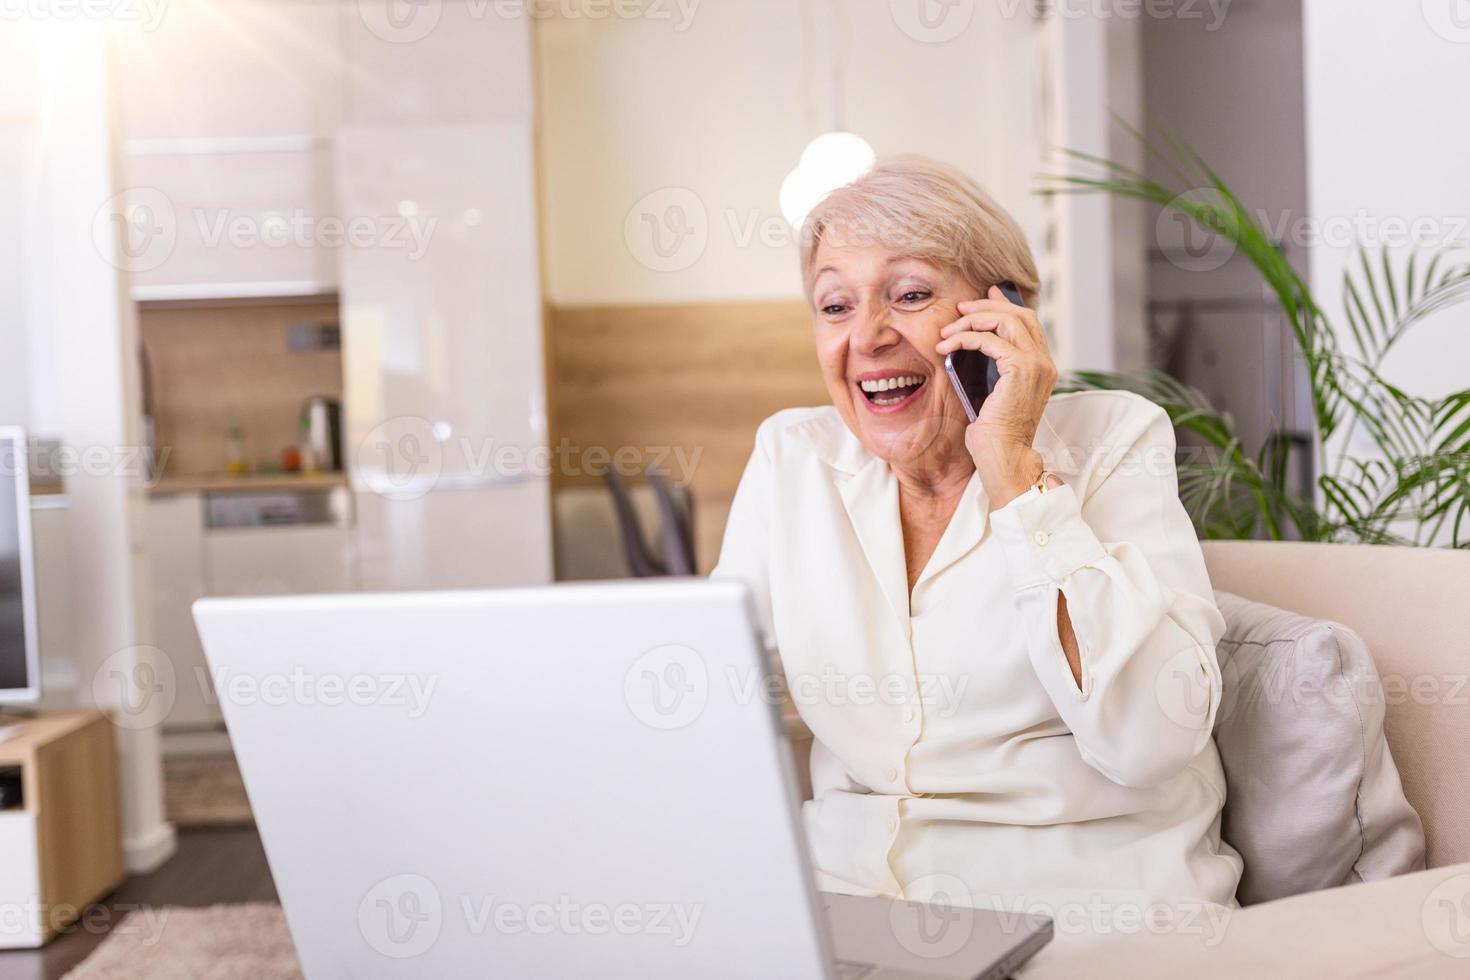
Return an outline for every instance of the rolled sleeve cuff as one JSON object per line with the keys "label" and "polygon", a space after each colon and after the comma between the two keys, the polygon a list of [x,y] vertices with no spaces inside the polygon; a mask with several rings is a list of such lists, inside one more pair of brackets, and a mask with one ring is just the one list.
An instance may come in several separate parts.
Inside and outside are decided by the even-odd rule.
{"label": "rolled sleeve cuff", "polygon": [[1076,570],[1107,557],[1105,548],[1082,517],[1079,502],[1072,488],[1065,484],[1043,493],[1034,487],[991,513],[991,521],[1006,556],[1015,590],[1019,592],[1044,584],[1060,584]]}

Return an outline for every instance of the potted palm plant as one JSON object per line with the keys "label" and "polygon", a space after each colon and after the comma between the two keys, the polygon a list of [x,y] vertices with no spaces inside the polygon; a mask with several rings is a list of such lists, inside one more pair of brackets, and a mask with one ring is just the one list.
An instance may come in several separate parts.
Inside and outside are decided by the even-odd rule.
{"label": "potted palm plant", "polygon": [[1410,330],[1430,315],[1470,297],[1470,266],[1454,248],[1395,257],[1385,248],[1373,254],[1362,248],[1343,281],[1345,331],[1328,316],[1274,240],[1223,181],[1185,142],[1169,134],[1143,144],[1179,184],[1172,187],[1123,164],[1071,151],[1083,172],[1046,178],[1042,194],[1101,192],[1150,202],[1181,212],[1204,229],[1224,238],[1252,263],[1280,304],[1306,363],[1314,418],[1315,493],[1307,497],[1287,481],[1288,438],[1271,438],[1257,454],[1245,451],[1229,413],[1214,408],[1205,394],[1160,371],[1128,372],[1077,371],[1065,378],[1059,390],[1097,388],[1133,390],[1166,409],[1175,425],[1204,443],[1204,452],[1182,456],[1178,466],[1180,495],[1202,535],[1208,538],[1267,538],[1470,547],[1470,388],[1432,399],[1411,395],[1381,373],[1385,358]]}

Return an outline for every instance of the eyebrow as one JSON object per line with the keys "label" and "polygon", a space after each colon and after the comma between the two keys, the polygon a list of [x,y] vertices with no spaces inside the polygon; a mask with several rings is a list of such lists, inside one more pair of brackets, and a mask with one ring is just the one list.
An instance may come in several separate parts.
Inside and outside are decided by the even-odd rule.
{"label": "eyebrow", "polygon": [[[924,261],[916,256],[899,254],[892,256],[885,261],[885,266],[891,266],[900,262],[915,261]],[[829,264],[818,269],[812,273],[813,280],[827,272],[840,272],[837,268]]]}

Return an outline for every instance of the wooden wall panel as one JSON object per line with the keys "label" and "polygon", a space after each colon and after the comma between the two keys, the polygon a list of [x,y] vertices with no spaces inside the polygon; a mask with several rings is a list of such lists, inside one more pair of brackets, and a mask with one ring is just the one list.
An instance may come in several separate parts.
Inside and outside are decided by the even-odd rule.
{"label": "wooden wall panel", "polygon": [[[805,303],[793,302],[550,308],[546,312],[550,446],[584,450],[595,446],[607,454],[629,446],[646,460],[668,449],[664,468],[677,480],[689,468],[696,505],[696,537],[700,568],[707,570],[715,561],[729,504],[751,450],[757,425],[775,410],[828,403],[816,362],[809,315]],[[588,465],[574,463],[553,473],[553,488],[602,484]],[[569,452],[564,458],[586,460],[585,452]]]}

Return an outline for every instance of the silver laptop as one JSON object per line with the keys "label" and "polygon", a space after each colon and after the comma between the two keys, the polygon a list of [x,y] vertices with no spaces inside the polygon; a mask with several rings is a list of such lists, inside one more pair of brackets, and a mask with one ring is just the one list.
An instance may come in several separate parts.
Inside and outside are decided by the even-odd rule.
{"label": "silver laptop", "polygon": [[797,782],[743,587],[689,580],[486,591],[202,600],[193,607],[207,658],[284,910],[307,980],[338,978],[822,978],[985,978],[1005,976],[1051,938],[1045,918],[817,893],[800,824]]}

